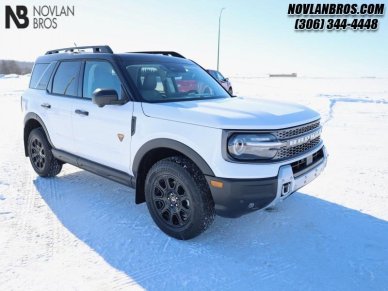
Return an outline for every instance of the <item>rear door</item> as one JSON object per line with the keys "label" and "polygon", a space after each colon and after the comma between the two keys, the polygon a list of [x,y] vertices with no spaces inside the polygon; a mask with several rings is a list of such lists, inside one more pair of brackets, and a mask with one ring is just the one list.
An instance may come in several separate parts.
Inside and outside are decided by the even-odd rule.
{"label": "rear door", "polygon": [[79,77],[81,65],[81,61],[62,61],[57,64],[54,75],[49,84],[42,100],[41,105],[42,108],[41,113],[52,142],[55,148],[71,153],[75,153],[73,138],[73,134],[71,125],[72,111],[72,100],[78,98],[78,89]]}
{"label": "rear door", "polygon": [[124,91],[120,78],[114,65],[107,61],[103,60],[86,60],[83,64],[82,89],[82,99],[74,100],[72,111],[73,118],[74,138],[76,149],[76,154],[79,156],[97,163],[128,173],[130,164],[130,155],[131,127],[133,108],[133,102],[129,101],[123,105],[108,105],[100,108],[92,102],[92,94],[97,89],[111,89],[115,90],[121,98],[126,98],[127,94]]}

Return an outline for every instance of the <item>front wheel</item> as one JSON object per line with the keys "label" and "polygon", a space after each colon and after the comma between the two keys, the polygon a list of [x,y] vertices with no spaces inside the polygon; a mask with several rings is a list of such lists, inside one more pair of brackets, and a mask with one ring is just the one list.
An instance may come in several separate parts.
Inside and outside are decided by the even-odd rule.
{"label": "front wheel", "polygon": [[149,211],[154,221],[162,231],[171,236],[178,239],[185,240],[193,238],[199,235],[209,227],[215,218],[214,202],[211,196],[209,187],[203,175],[194,163],[183,157],[176,156],[164,159],[153,165],[149,171],[146,178],[145,191],[146,200]]}

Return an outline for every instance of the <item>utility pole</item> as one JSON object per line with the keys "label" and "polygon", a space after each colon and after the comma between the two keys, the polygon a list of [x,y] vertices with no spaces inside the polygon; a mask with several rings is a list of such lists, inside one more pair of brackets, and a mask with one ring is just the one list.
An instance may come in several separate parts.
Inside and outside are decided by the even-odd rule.
{"label": "utility pole", "polygon": [[220,45],[220,41],[221,25],[221,19],[223,10],[225,10],[225,8],[222,8],[220,11],[219,17],[219,21],[218,38],[218,44],[217,61],[217,71],[219,71],[219,59]]}

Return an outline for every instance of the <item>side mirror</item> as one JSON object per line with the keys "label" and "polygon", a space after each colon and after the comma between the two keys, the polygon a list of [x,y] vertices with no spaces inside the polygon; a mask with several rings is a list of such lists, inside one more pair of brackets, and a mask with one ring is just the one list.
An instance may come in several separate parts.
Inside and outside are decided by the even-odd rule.
{"label": "side mirror", "polygon": [[108,89],[99,89],[101,88],[94,90],[92,100],[94,104],[95,104],[99,107],[103,107],[107,105],[119,104],[119,99],[116,90]]}

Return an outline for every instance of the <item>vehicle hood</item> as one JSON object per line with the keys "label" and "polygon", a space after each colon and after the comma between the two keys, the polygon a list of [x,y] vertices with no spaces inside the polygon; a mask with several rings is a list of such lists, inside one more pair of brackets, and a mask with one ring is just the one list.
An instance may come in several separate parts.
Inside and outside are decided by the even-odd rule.
{"label": "vehicle hood", "polygon": [[142,103],[143,110],[146,116],[167,120],[209,127],[224,129],[274,129],[285,128],[295,126],[313,121],[319,118],[318,113],[304,106],[276,101],[239,97],[232,98],[188,101],[159,103]]}

